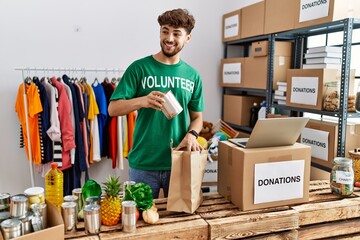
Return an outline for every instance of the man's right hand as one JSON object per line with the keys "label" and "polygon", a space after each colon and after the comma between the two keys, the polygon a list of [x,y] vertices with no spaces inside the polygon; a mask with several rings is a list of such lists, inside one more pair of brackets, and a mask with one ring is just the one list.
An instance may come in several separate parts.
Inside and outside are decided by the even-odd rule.
{"label": "man's right hand", "polygon": [[163,98],[165,95],[165,94],[159,91],[152,91],[152,92],[148,94],[149,95],[143,97],[143,107],[146,108],[152,108],[156,110],[161,110],[162,106],[165,101]]}

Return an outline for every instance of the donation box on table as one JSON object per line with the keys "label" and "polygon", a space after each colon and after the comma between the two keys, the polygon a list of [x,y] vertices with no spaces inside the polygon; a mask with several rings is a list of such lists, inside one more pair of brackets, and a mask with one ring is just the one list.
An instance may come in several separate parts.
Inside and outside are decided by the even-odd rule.
{"label": "donation box on table", "polygon": [[223,141],[219,143],[218,167],[218,192],[242,210],[249,210],[288,205],[306,202],[309,200],[309,187],[310,173],[311,151],[310,147],[299,143],[289,146],[258,148],[247,149],[239,147],[227,141]]}

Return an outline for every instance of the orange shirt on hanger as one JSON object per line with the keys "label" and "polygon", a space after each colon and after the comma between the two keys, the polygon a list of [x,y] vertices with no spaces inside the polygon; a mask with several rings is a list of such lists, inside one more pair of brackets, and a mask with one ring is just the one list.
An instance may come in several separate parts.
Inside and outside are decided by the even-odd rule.
{"label": "orange shirt on hanger", "polygon": [[[41,151],[39,130],[38,119],[38,113],[43,111],[39,94],[37,86],[33,83],[29,83],[31,84],[26,84],[26,98],[28,109],[28,118],[30,139],[31,153],[32,161],[36,164],[41,164]],[[21,84],[18,89],[17,99],[15,105],[15,112],[17,112],[18,118],[20,122],[22,129],[24,140],[24,144],[26,152],[27,158],[30,159],[28,147],[28,136],[26,126],[25,104],[24,101],[24,84]]]}

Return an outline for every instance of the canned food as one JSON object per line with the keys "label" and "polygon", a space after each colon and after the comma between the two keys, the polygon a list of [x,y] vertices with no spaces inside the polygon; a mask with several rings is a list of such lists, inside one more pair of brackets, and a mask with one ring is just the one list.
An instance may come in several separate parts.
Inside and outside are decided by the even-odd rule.
{"label": "canned food", "polygon": [[100,206],[96,204],[91,204],[84,207],[84,216],[85,232],[88,234],[98,234],[100,231],[101,222],[100,211]]}
{"label": "canned food", "polygon": [[79,200],[78,202],[78,197],[74,195],[68,195],[64,197],[64,202],[72,202],[76,204],[75,212],[76,216],[77,219],[78,217],[79,210],[78,206]]}
{"label": "canned food", "polygon": [[29,188],[24,191],[24,194],[28,197],[28,201],[29,205],[30,206],[35,203],[45,203],[45,201],[44,188],[40,187],[31,187],[33,188]]}
{"label": "canned food", "polygon": [[131,233],[136,231],[136,205],[135,201],[123,201],[122,204],[122,217],[123,231]]}
{"label": "canned food", "polygon": [[25,235],[30,233],[33,232],[32,225],[31,220],[32,222],[33,216],[34,216],[32,212],[27,212],[27,215],[23,218],[18,218],[22,223],[22,228],[21,226],[22,231],[22,235]]}
{"label": "canned food", "polygon": [[10,203],[10,194],[8,193],[0,193],[0,212],[5,211],[9,211]]}
{"label": "canned food", "polygon": [[77,221],[75,210],[76,212],[76,204],[72,202],[63,202],[61,205],[61,212],[64,223],[64,227],[65,233],[68,232],[72,232],[76,231],[76,227]]}
{"label": "canned food", "polygon": [[78,205],[78,210],[81,210],[83,207],[82,191],[82,189],[80,188],[76,188],[72,190],[72,195],[76,196],[77,198],[78,196],[78,202],[77,207]]}
{"label": "canned food", "polygon": [[173,118],[183,111],[183,109],[181,105],[180,105],[178,101],[175,97],[171,90],[170,90],[166,92],[164,98],[165,102],[163,104],[162,111],[166,117],[169,120]]}
{"label": "canned food", "polygon": [[10,212],[8,211],[2,211],[4,212],[0,212],[0,223],[5,220],[10,218]]}
{"label": "canned food", "polygon": [[1,225],[1,231],[5,240],[14,238],[19,237],[20,237],[22,233],[22,228],[21,230],[22,224],[22,223],[19,219],[13,218],[15,219],[8,219],[2,222]]}
{"label": "canned food", "polygon": [[40,230],[44,228],[47,228],[47,204],[45,203],[35,203],[37,204],[32,204],[30,207],[34,214],[34,218],[36,215],[36,222],[35,220],[33,224],[37,225],[34,227],[33,225],[34,230],[35,231],[36,231],[35,229]]}
{"label": "canned food", "polygon": [[28,205],[28,199],[26,196],[22,195],[15,195],[10,198],[10,216],[13,218],[21,218],[26,216]]}

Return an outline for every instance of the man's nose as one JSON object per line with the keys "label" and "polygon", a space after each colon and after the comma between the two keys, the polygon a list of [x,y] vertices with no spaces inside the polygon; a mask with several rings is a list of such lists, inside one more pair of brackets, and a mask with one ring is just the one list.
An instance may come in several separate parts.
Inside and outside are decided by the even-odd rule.
{"label": "man's nose", "polygon": [[169,34],[167,40],[167,41],[172,42],[173,42],[174,36],[173,34]]}

